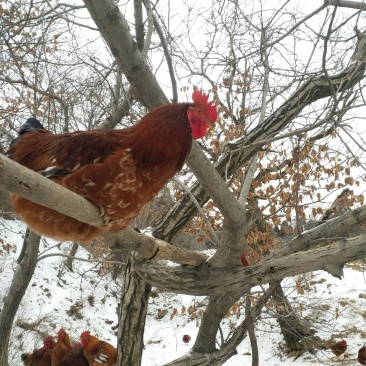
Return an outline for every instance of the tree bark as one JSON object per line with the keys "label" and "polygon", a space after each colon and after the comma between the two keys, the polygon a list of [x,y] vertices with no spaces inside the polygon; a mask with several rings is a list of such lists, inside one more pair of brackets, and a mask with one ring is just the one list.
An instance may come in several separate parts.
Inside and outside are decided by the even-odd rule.
{"label": "tree bark", "polygon": [[[27,240],[23,240],[23,243],[21,251],[17,260],[17,262],[19,265],[22,261],[26,252],[27,244]],[[29,228],[27,226],[25,234],[25,239],[29,236],[29,232],[30,232]]]}
{"label": "tree bark", "polygon": [[72,264],[73,264],[74,257],[78,249],[78,244],[74,243],[73,242],[69,255],[70,257],[66,259],[65,264],[65,266],[70,270],[68,271],[73,272]]}
{"label": "tree bark", "polygon": [[130,257],[126,266],[125,275],[125,279],[120,307],[120,311],[118,331],[118,359],[117,364],[120,366],[137,366],[141,365],[141,359],[144,345],[143,342],[143,337],[147,311],[149,295],[151,290],[151,286],[143,281],[140,276],[133,271],[131,263],[132,258]]}
{"label": "tree bark", "polygon": [[[252,353],[252,366],[258,366],[259,364],[259,356],[257,339],[255,333],[255,323],[253,322],[249,327],[248,331],[248,335],[249,335]],[[246,296],[245,303],[245,317],[250,316],[251,309],[250,292],[251,291],[248,291]]]}
{"label": "tree bark", "polygon": [[211,353],[217,351],[215,342],[220,323],[230,307],[234,302],[240,298],[241,293],[231,293],[225,294],[218,296],[211,296],[207,307],[202,318],[200,330],[197,336],[196,342],[192,348],[193,352],[204,354],[205,353]]}
{"label": "tree bark", "polygon": [[186,355],[165,365],[166,366],[220,366],[222,365],[237,352],[236,349],[239,344],[243,341],[250,327],[255,321],[261,313],[263,307],[272,295],[279,283],[280,282],[275,282],[265,291],[263,295],[258,301],[255,307],[252,308],[249,315],[245,317],[244,321],[237,327],[232,336],[221,349],[210,353],[203,353],[193,352]]}
{"label": "tree bark", "polygon": [[364,11],[366,10],[366,6],[364,2],[355,1],[345,0],[324,0],[324,3],[332,6],[345,7],[349,8],[362,10]]}
{"label": "tree bark", "polygon": [[161,260],[169,260],[182,265],[199,266],[206,261],[208,257],[204,254],[177,247],[163,241],[138,232],[130,227],[128,227],[122,232],[118,233],[115,237],[114,243],[112,249],[117,252],[135,251],[144,259],[156,261]]}
{"label": "tree bark", "polygon": [[8,354],[9,342],[13,324],[20,303],[23,297],[35,270],[37,262],[37,258],[40,240],[40,236],[30,231],[28,236],[23,240],[26,242],[24,256],[15,273],[8,293],[4,300],[3,308],[0,314],[0,365],[4,366],[8,366]]}
{"label": "tree bark", "polygon": [[11,218],[11,215],[14,214],[12,207],[10,203],[10,194],[8,191],[1,189],[0,190],[0,216],[5,217],[3,218],[7,219]]}

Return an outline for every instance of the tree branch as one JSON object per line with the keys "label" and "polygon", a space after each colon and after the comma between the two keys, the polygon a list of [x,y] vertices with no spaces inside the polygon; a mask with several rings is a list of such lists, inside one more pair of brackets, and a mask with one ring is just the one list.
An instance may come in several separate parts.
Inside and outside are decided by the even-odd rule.
{"label": "tree branch", "polygon": [[[203,296],[224,294],[230,292],[244,293],[254,286],[264,284],[308,272],[320,270],[324,270],[339,278],[343,275],[343,267],[345,263],[366,257],[366,235],[340,240],[323,247],[297,253],[274,259],[267,259],[249,267],[238,266],[231,268],[213,268],[207,263],[197,267],[163,267],[162,264],[136,261],[134,268],[143,279],[152,285],[164,290],[177,293]],[[364,206],[364,217],[366,210]]]}
{"label": "tree branch", "polygon": [[137,45],[140,51],[143,49],[144,43],[144,26],[143,17],[142,4],[141,0],[134,0],[134,9],[135,29],[135,34]]}
{"label": "tree branch", "polygon": [[24,240],[25,251],[23,259],[16,269],[12,282],[6,296],[5,296],[0,314],[0,364],[4,366],[8,366],[8,349],[10,337],[12,332],[13,322],[23,296],[31,280],[37,264],[37,257],[40,240],[40,236],[30,231]]}
{"label": "tree branch", "polygon": [[176,178],[172,178],[172,181],[180,187],[190,198],[195,205],[197,209],[197,210],[203,219],[210,233],[212,238],[211,239],[215,244],[217,247],[219,244],[219,240],[210,222],[199,204],[196,199],[192,194],[187,186]]}
{"label": "tree branch", "polygon": [[134,88],[134,92],[138,100],[145,106],[150,109],[160,104],[167,104],[168,100],[157,82],[142,53],[138,48],[130,32],[128,23],[120,11],[117,4],[112,0],[104,0],[103,2],[91,0],[83,0],[90,14],[124,74]]}
{"label": "tree branch", "polygon": [[[170,54],[166,40],[162,29],[158,21],[154,15],[153,16],[154,26],[156,30],[160,40],[162,47],[164,51],[164,55],[166,59],[167,67],[168,65],[169,74],[172,86],[172,92],[173,96],[172,101],[173,103],[178,102],[177,85],[177,81],[176,81],[174,69],[171,55]],[[150,0],[143,0],[144,4],[145,3]]]}
{"label": "tree branch", "polygon": [[366,4],[363,0],[362,2],[357,1],[337,0],[324,0],[324,4],[327,5],[334,6],[351,8],[356,9],[358,9],[362,11],[366,10]]}
{"label": "tree branch", "polygon": [[198,266],[205,262],[208,258],[206,255],[181,248],[175,246],[163,241],[135,231],[131,227],[127,227],[123,232],[119,232],[115,237],[115,241],[111,248],[115,251],[137,251],[140,257],[144,259],[157,261],[160,260],[169,260],[182,265]]}

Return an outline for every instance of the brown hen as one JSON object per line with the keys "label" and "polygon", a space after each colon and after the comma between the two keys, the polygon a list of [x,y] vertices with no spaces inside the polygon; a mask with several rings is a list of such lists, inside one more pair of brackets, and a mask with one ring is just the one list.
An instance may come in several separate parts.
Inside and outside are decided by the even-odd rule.
{"label": "brown hen", "polygon": [[331,348],[332,353],[336,355],[336,359],[338,360],[340,356],[346,352],[347,348],[347,344],[346,340],[341,340],[330,345],[330,350]]}
{"label": "brown hen", "polygon": [[171,178],[180,171],[189,155],[192,145],[192,138],[197,139],[204,137],[208,128],[212,129],[217,117],[216,107],[202,91],[195,90],[192,97],[194,103],[178,103],[165,105],[155,108],[147,114],[134,126],[121,130],[97,130],[60,134],[53,134],[45,130],[38,120],[30,117],[20,130],[19,135],[12,143],[7,153],[10,158],[30,169],[37,171],[57,183],[88,199],[100,208],[105,224],[101,229],[86,224],[16,195],[12,195],[11,202],[16,213],[34,232],[59,240],[71,240],[82,243],[92,240],[104,230],[115,232],[124,229],[146,204],[150,202]]}
{"label": "brown hen", "polygon": [[360,348],[358,352],[358,359],[357,357],[358,362],[362,365],[366,365],[366,346],[364,346]]}

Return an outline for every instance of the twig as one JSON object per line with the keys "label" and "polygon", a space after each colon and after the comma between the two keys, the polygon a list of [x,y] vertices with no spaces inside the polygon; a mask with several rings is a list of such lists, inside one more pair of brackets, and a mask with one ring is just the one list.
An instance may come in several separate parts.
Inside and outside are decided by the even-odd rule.
{"label": "twig", "polygon": [[203,211],[200,205],[195,197],[188,188],[188,187],[176,178],[172,178],[172,181],[181,187],[186,194],[188,194],[189,197],[196,207],[198,211],[201,215],[206,224],[207,227],[212,237],[212,241],[217,245],[219,245],[219,240],[212,226],[207,217]]}
{"label": "twig", "polygon": [[124,262],[118,261],[99,260],[95,259],[96,260],[91,259],[87,259],[79,257],[77,257],[61,253],[49,253],[51,254],[46,254],[42,256],[38,257],[37,261],[40,261],[46,258],[53,257],[63,257],[86,262],[94,263],[99,263],[118,264],[124,264]]}

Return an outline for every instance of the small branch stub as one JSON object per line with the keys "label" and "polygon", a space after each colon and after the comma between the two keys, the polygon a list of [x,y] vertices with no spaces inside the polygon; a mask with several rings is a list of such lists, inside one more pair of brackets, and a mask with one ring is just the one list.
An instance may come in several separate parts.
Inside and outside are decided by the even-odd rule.
{"label": "small branch stub", "polygon": [[143,234],[136,231],[130,227],[128,227],[123,231],[118,233],[115,238],[113,246],[113,251],[135,251],[144,259],[156,261],[159,260],[169,260],[175,263],[182,265],[199,266],[205,262],[208,258],[206,255],[177,247],[166,242]]}

